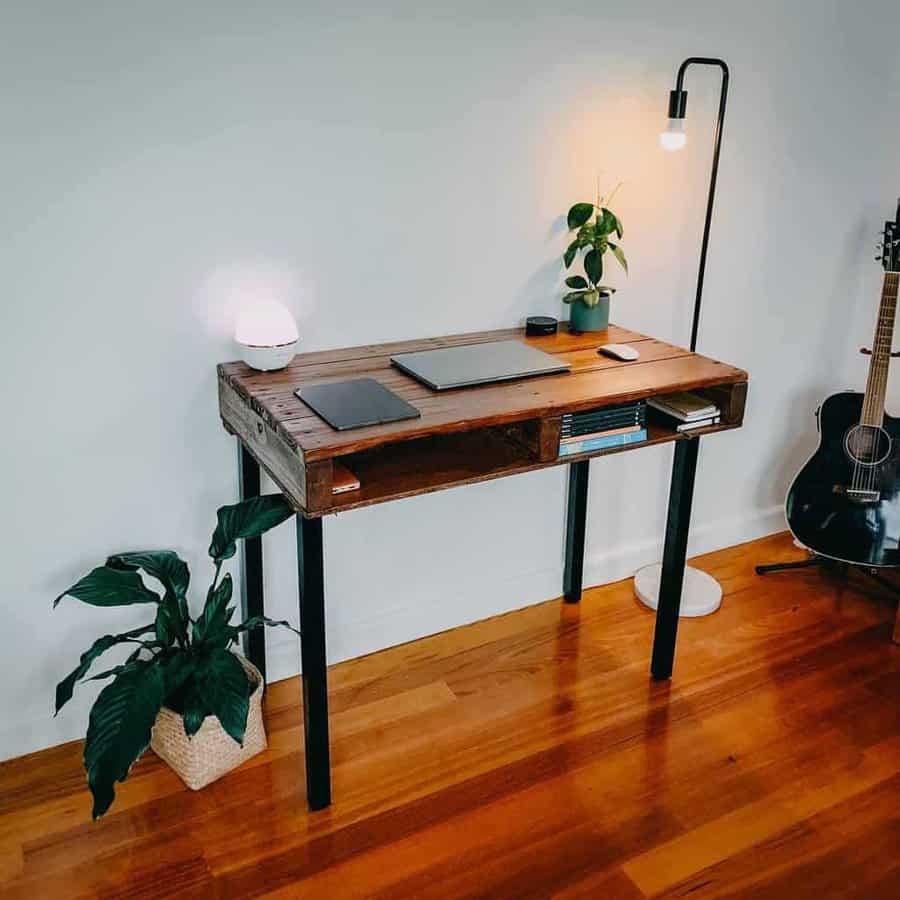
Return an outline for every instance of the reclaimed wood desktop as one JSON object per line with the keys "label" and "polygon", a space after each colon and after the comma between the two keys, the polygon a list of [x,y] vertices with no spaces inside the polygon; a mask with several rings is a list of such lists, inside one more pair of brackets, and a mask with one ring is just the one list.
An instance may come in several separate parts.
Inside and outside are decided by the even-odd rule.
{"label": "reclaimed wood desktop", "polygon": [[[241,498],[259,494],[261,466],[296,509],[307,796],[310,809],[321,809],[331,802],[324,597],[323,515],[564,463],[569,469],[563,596],[570,603],[581,597],[589,458],[675,441],[659,603],[651,662],[652,677],[668,679],[672,672],[699,436],[741,426],[747,387],[747,372],[611,324],[606,332],[526,337],[522,328],[300,354],[285,370],[261,374],[236,361],[218,366],[220,412],[226,429],[238,437]],[[715,401],[721,409],[721,424],[687,433],[650,421],[645,443],[562,458],[558,456],[561,414],[692,389]],[[393,353],[516,338],[571,362],[572,372],[440,392],[433,391],[389,364]],[[337,432],[294,396],[296,388],[365,376],[375,378],[421,411],[419,419]],[[262,543],[256,539],[244,542],[242,583],[244,615],[263,614]],[[608,342],[630,343],[640,351],[639,361],[626,363],[597,355],[597,347]],[[360,488],[346,493],[332,494],[332,466],[338,460],[358,476]],[[245,650],[265,676],[265,642],[261,630],[250,635]]]}

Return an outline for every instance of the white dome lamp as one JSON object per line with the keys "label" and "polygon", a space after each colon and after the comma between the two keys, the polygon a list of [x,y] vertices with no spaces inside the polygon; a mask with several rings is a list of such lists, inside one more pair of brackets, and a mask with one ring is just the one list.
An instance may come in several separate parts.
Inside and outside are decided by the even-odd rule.
{"label": "white dome lamp", "polygon": [[[683,86],[685,73],[690,66],[697,65],[718,68],[722,76],[710,182],[702,241],[690,344],[691,352],[696,350],[697,336],[711,222],[712,218],[729,80],[729,70],[725,61],[719,58],[691,57],[683,61],[678,71],[675,89],[670,92],[667,128],[660,136],[661,147],[670,151],[678,151],[685,147],[687,140],[685,129],[687,94]],[[722,596],[722,587],[712,576],[691,566],[685,566],[684,571],[679,612],[680,617],[694,617],[708,615],[720,607]],[[640,601],[653,610],[657,610],[662,576],[662,563],[642,567],[634,575],[634,590]],[[696,456],[695,452],[690,466],[692,479]],[[691,515],[689,494],[687,516]]]}
{"label": "white dome lamp", "polygon": [[243,309],[237,319],[234,337],[240,357],[251,368],[261,371],[272,371],[285,368],[296,354],[299,337],[296,323],[290,312],[282,304],[272,301],[257,301]]}

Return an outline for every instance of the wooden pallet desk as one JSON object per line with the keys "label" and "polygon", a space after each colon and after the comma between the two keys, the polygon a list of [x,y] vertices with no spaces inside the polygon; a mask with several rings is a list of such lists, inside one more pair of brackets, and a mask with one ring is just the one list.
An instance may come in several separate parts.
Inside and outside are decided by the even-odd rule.
{"label": "wooden pallet desk", "polygon": [[[699,436],[740,427],[743,418],[747,384],[747,372],[611,324],[606,332],[572,335],[563,329],[558,335],[526,338],[521,328],[301,354],[283,371],[259,374],[239,361],[218,366],[220,412],[226,428],[238,438],[242,498],[259,493],[261,466],[296,508],[306,757],[307,797],[312,810],[327,806],[331,800],[325,638],[322,518],[327,514],[561,464],[569,465],[569,479],[563,593],[566,600],[575,603],[581,596],[589,458],[667,442],[676,442],[667,523],[660,599],[651,665],[653,678],[669,678],[672,668]],[[625,401],[662,395],[683,390],[694,390],[714,400],[721,409],[721,424],[687,433],[650,422],[646,442],[576,456],[558,457],[561,415]],[[570,361],[572,372],[435,393],[389,364],[394,353],[514,338]],[[373,377],[420,410],[422,418],[346,431],[334,430],[293,395],[297,388],[360,377]],[[247,616],[263,613],[261,540],[255,539],[244,546],[243,600]],[[596,347],[609,342],[630,343],[640,351],[640,360],[626,363],[598,356]],[[358,490],[332,494],[333,462],[343,462],[361,481]],[[246,651],[265,675],[265,642],[260,630],[251,635]]]}

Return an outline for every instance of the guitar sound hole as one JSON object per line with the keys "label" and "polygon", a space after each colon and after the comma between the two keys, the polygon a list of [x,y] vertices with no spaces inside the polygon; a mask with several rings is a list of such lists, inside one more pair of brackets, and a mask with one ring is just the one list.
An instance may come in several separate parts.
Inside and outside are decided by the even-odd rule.
{"label": "guitar sound hole", "polygon": [[845,437],[845,448],[848,455],[856,464],[872,466],[884,461],[890,453],[891,447],[891,440],[888,434],[881,427],[866,425],[858,425],[849,430]]}

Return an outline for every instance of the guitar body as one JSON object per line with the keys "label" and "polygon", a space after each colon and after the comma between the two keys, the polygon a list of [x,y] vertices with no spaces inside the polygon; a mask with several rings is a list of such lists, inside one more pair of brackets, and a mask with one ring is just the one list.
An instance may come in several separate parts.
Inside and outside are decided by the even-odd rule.
{"label": "guitar body", "polygon": [[845,392],[829,396],[819,409],[820,448],[797,475],[786,497],[786,519],[797,540],[817,555],[868,567],[897,567],[900,563],[900,420],[887,415],[884,408],[890,362],[896,309],[900,292],[900,200],[894,221],[885,222],[881,258],[885,274],[872,349],[862,351],[871,356],[865,393]]}
{"label": "guitar body", "polygon": [[885,414],[881,428],[860,424],[864,401],[862,393],[844,392],[829,396],[819,410],[820,446],[795,479],[786,498],[786,517],[792,533],[807,548],[819,555],[859,565],[885,567],[900,566],[900,420]]}

